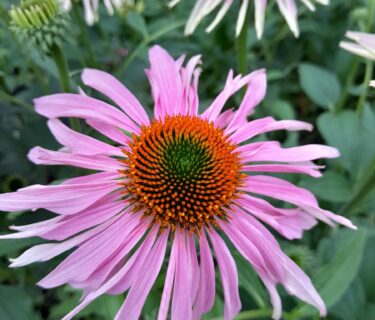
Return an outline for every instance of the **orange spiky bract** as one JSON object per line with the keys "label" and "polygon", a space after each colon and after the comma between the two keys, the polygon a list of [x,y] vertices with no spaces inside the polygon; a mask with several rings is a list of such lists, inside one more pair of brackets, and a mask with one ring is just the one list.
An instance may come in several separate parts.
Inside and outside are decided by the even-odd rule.
{"label": "orange spiky bract", "polygon": [[241,167],[235,144],[231,143],[220,128],[216,128],[212,123],[194,116],[167,116],[163,121],[153,120],[149,127],[143,126],[139,136],[134,135],[129,151],[124,151],[128,158],[124,161],[128,167],[122,171],[127,180],[123,184],[136,210],[142,210],[146,216],[150,216],[163,227],[170,227],[174,230],[179,227],[198,234],[202,226],[208,227],[217,226],[215,219],[228,219],[224,208],[229,207],[238,192],[237,189],[242,180]]}

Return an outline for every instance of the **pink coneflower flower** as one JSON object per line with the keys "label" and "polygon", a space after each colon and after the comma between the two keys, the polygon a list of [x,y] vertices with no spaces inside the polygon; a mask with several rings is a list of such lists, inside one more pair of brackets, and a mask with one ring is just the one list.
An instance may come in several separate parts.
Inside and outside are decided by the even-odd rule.
{"label": "pink coneflower flower", "polygon": [[[93,25],[97,19],[97,13],[99,4],[99,0],[82,0],[83,2],[86,23],[89,25]],[[129,0],[103,0],[105,6],[109,14],[112,15],[114,14],[114,10],[120,8],[122,4],[128,1]],[[62,6],[65,11],[69,11],[71,8],[72,4],[72,0],[59,0],[62,5]]]}
{"label": "pink coneflower flower", "polygon": [[[359,55],[367,59],[374,60],[375,62],[375,34],[372,34],[361,32],[348,31],[346,34],[346,37],[355,42],[350,42],[344,41],[340,42],[340,47],[354,54]],[[370,82],[370,86],[375,87],[375,80]]]}
{"label": "pink coneflower flower", "polygon": [[[80,94],[57,94],[35,99],[37,113],[49,118],[49,128],[63,148],[57,152],[38,147],[30,150],[29,157],[35,164],[52,165],[68,165],[100,172],[67,180],[59,185],[36,185],[0,195],[0,209],[4,211],[47,209],[57,214],[55,218],[30,225],[11,227],[19,233],[1,236],[7,238],[40,237],[54,242],[34,246],[12,261],[11,267],[18,267],[40,261],[47,261],[62,253],[75,248],[69,256],[38,284],[45,289],[67,284],[84,290],[82,301],[63,319],[70,319],[101,294],[128,294],[115,319],[138,319],[146,299],[159,273],[166,255],[169,259],[158,319],[182,319],[198,319],[212,308],[215,295],[215,265],[219,271],[225,298],[224,319],[231,319],[241,310],[236,264],[221,235],[227,237],[256,270],[270,294],[274,309],[273,318],[280,318],[282,308],[276,285],[281,283],[289,293],[316,307],[322,316],[326,314],[325,305],[308,277],[281,249],[274,237],[261,222],[266,223],[288,239],[298,239],[320,219],[330,225],[338,223],[355,228],[349,220],[320,208],[316,199],[310,192],[281,179],[259,173],[264,172],[300,173],[320,177],[319,167],[310,161],[317,159],[338,157],[338,150],[324,145],[309,145],[284,149],[277,141],[250,142],[257,135],[276,130],[312,130],[311,124],[298,121],[278,121],[269,117],[248,122],[247,117],[264,97],[266,90],[266,74],[262,69],[245,76],[234,76],[231,70],[222,91],[203,113],[199,113],[198,85],[200,56],[195,56],[183,66],[184,57],[176,61],[162,48],[154,46],[149,53],[151,67],[146,72],[150,82],[154,103],[154,118],[150,120],[140,103],[117,79],[102,71],[87,69],[82,74],[83,83],[105,95],[119,107]],[[60,118],[73,117],[82,119],[91,127],[114,142],[114,146],[70,129]],[[247,91],[238,109],[222,110],[227,100],[245,86]],[[288,209],[276,207],[257,195],[283,200],[295,206]],[[166,251],[169,240],[172,248]]]}
{"label": "pink coneflower flower", "polygon": [[[196,0],[196,3],[190,16],[185,29],[185,33],[188,35],[192,34],[201,21],[212,12],[219,7],[218,13],[213,21],[206,29],[207,32],[211,32],[220,22],[234,3],[240,1],[228,0],[214,0],[210,1],[202,0]],[[279,9],[286,20],[290,29],[297,38],[299,36],[297,4],[295,0],[276,0]],[[262,37],[264,26],[265,13],[267,5],[267,0],[254,0],[255,10],[255,26],[258,39]],[[242,0],[236,24],[236,36],[238,36],[243,26],[249,5],[249,0]],[[314,0],[300,0],[307,6],[310,11],[315,11]],[[330,0],[315,0],[317,2],[324,5],[328,5]],[[173,6],[182,0],[171,0],[168,6]]]}

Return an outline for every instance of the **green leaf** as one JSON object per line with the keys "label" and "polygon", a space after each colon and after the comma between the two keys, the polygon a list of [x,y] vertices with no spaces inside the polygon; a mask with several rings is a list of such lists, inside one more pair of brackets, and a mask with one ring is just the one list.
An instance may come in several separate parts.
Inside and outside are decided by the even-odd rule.
{"label": "green leaf", "polygon": [[312,178],[308,177],[303,179],[300,184],[300,186],[306,188],[316,195],[320,199],[332,202],[346,202],[350,197],[352,192],[350,183],[348,179],[342,175],[332,171],[328,171],[320,178]]}
{"label": "green leaf", "polygon": [[30,297],[20,288],[11,286],[0,285],[0,315],[1,320],[18,320],[31,319],[33,310],[32,309],[32,301]]}
{"label": "green leaf", "polygon": [[302,88],[312,101],[321,107],[332,110],[334,106],[338,101],[340,97],[341,88],[337,76],[333,73],[327,70],[315,65],[309,64],[301,64],[298,69],[300,78],[300,84]]}
{"label": "green leaf", "polygon": [[[332,307],[345,293],[358,273],[359,267],[361,263],[366,239],[366,235],[365,231],[360,230],[355,232],[353,231],[345,242],[337,252],[330,263],[321,267],[313,278],[313,282],[318,290],[327,307],[328,308]],[[316,310],[312,307],[308,305],[304,305],[296,308],[292,313],[292,319],[298,319],[315,314]]]}
{"label": "green leaf", "polygon": [[146,23],[143,17],[139,14],[135,12],[132,11],[127,14],[127,23],[144,38],[148,38],[149,34],[148,32]]}
{"label": "green leaf", "polygon": [[328,144],[337,148],[341,152],[341,157],[336,160],[343,165],[354,179],[365,172],[375,156],[375,145],[374,141],[375,133],[375,116],[373,111],[369,108],[365,107],[361,118],[353,111],[346,111],[336,114],[326,112],[319,116],[317,122],[319,130]]}

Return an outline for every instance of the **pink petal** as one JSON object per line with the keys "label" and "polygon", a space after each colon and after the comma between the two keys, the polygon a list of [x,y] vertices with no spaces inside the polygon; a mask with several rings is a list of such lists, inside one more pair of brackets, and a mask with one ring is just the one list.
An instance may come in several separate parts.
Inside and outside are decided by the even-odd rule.
{"label": "pink petal", "polygon": [[39,98],[34,100],[36,111],[40,114],[48,118],[75,117],[84,119],[101,121],[110,125],[132,132],[139,133],[140,131],[139,127],[134,123],[121,111],[106,103],[90,97],[77,94],[56,94],[52,95]]}
{"label": "pink petal", "polygon": [[298,206],[315,217],[329,224],[332,224],[331,220],[344,225],[355,230],[356,228],[351,222],[351,221],[341,216],[336,215],[320,208],[317,201],[311,192],[305,189],[297,187],[289,182],[274,177],[266,176],[253,176],[246,178],[244,187],[240,187],[245,191],[255,193],[267,196],[289,202]]}
{"label": "pink petal", "polygon": [[43,208],[50,211],[60,214],[74,214],[86,208],[105,195],[115,190],[118,186],[112,181],[102,181],[102,182],[82,184],[66,185],[54,185],[48,186],[36,185],[29,187],[20,189],[16,192],[0,194],[0,211],[13,211],[34,210]]}
{"label": "pink petal", "polygon": [[235,114],[235,113],[234,109],[228,109],[222,113],[215,119],[214,123],[216,127],[224,128],[230,123],[233,118]]}
{"label": "pink petal", "polygon": [[265,161],[288,162],[302,162],[314,160],[322,158],[335,158],[339,156],[339,153],[337,149],[328,146],[320,145],[310,145],[288,148],[285,149],[276,144],[269,143],[265,143],[266,148],[262,148],[254,153],[252,145],[245,145],[238,148],[238,150],[242,153],[241,157],[247,162]]}
{"label": "pink petal", "polygon": [[41,147],[35,147],[29,151],[28,156],[29,160],[36,164],[41,165],[67,165],[87,169],[93,170],[108,171],[115,171],[123,169],[122,165],[119,161],[109,157],[102,155],[88,155],[74,154],[66,152],[48,150]]}
{"label": "pink petal", "polygon": [[[101,287],[96,290],[91,292],[83,298],[79,305],[73,309],[70,313],[65,316],[62,320],[70,320],[84,308],[94,300],[98,297],[108,292],[125,278],[132,269],[133,265],[142,265],[149,253],[155,241],[159,228],[154,226],[147,236],[144,241],[131,257],[120,270],[104,283]],[[127,288],[134,282],[134,278],[130,283]],[[135,270],[138,271],[139,269]]]}
{"label": "pink petal", "polygon": [[200,271],[199,286],[197,298],[193,310],[193,319],[200,319],[202,315],[210,310],[213,306],[215,298],[215,272],[213,260],[212,256],[208,242],[206,238],[205,232],[201,232],[199,240],[200,248]]}
{"label": "pink petal", "polygon": [[114,193],[116,194],[111,194],[104,197],[87,208],[76,214],[64,217],[62,220],[55,224],[53,228],[47,232],[40,233],[39,236],[45,239],[52,240],[63,240],[84,230],[104,222],[116,215],[126,207],[127,203],[123,200],[117,201],[121,195]]}
{"label": "pink petal", "polygon": [[169,232],[165,230],[159,237],[143,265],[139,270],[138,276],[131,287],[124,303],[116,315],[115,320],[126,319],[139,319],[143,306],[160,270],[164,259]]}
{"label": "pink petal", "polygon": [[149,51],[149,58],[151,66],[148,73],[155,103],[155,116],[164,118],[164,115],[173,115],[179,113],[182,102],[182,84],[178,65],[169,54],[168,52],[159,46],[154,46]]}
{"label": "pink petal", "polygon": [[80,282],[87,279],[92,272],[125,242],[126,237],[139,225],[139,218],[138,216],[128,213],[123,215],[103,232],[97,235],[82,245],[70,255],[50,273],[44,278],[38,284],[44,288],[50,288],[62,285],[62,284],[72,282]]}
{"label": "pink petal", "polygon": [[[274,207],[265,200],[244,194],[238,200],[238,204],[243,208],[259,219],[265,222],[271,226],[286,238],[292,240],[301,238],[304,230],[311,229],[317,222],[314,217],[313,217],[299,208],[291,209],[283,209]],[[243,219],[247,217],[247,215],[242,215]],[[236,213],[239,215],[242,213]]]}
{"label": "pink petal", "polygon": [[37,245],[29,249],[22,253],[19,257],[15,259],[11,259],[12,262],[11,267],[18,267],[27,265],[36,262],[40,262],[49,260],[65,252],[86,241],[104,230],[115,221],[115,217],[109,220],[109,221],[90,230],[63,242],[57,243],[52,243]]}
{"label": "pink petal", "polygon": [[140,103],[134,95],[119,81],[111,75],[105,72],[99,70],[91,69],[84,69],[82,76],[82,80],[84,84],[93,88],[97,90],[103,94],[108,97],[121,107],[124,112],[128,114],[131,119],[132,119],[140,125],[149,125],[150,121],[144,109]]}
{"label": "pink petal", "polygon": [[226,132],[231,132],[237,129],[243,125],[247,122],[247,117],[264,98],[266,93],[267,84],[266,73],[264,69],[260,69],[251,73],[248,81],[246,94],[243,99],[239,108],[231,122],[228,126]]}
{"label": "pink petal", "polygon": [[114,126],[101,121],[93,120],[86,120],[86,123],[97,131],[99,132],[110,139],[118,143],[122,146],[123,145],[128,145],[128,144],[131,140],[131,138],[123,133],[123,132]]}
{"label": "pink petal", "polygon": [[[278,262],[277,256],[281,251],[279,246],[271,234],[267,232],[263,233],[265,229],[261,224],[249,215],[247,215],[246,219],[238,217],[233,218],[229,224],[222,223],[221,226],[232,242],[241,253],[254,267],[259,273],[265,274],[274,281],[283,280],[284,274],[282,267]],[[239,208],[234,208],[232,215],[235,216]]]}
{"label": "pink petal", "polygon": [[174,288],[173,296],[172,307],[171,319],[178,319],[182,314],[187,319],[192,319],[192,307],[193,303],[191,300],[191,284],[186,276],[189,271],[189,262],[187,250],[185,240],[186,242],[186,232],[181,230],[176,230],[174,242],[176,242],[176,268]]}
{"label": "pink petal", "polygon": [[199,286],[199,268],[197,254],[195,245],[194,234],[189,235],[188,233],[186,241],[186,246],[188,257],[188,263],[189,273],[188,271],[189,278],[189,282],[191,285],[191,301],[194,302],[196,298]]}
{"label": "pink petal", "polygon": [[164,284],[164,287],[160,304],[159,309],[158,318],[156,319],[161,320],[166,320],[168,317],[169,307],[172,294],[173,287],[175,275],[176,263],[177,245],[177,241],[173,241],[172,247],[170,255],[168,267]]}
{"label": "pink petal", "polygon": [[88,278],[81,281],[74,281],[70,282],[71,285],[78,288],[84,288],[86,292],[96,290],[102,285],[104,281],[110,277],[111,273],[113,273],[116,267],[122,264],[126,256],[137,244],[146,233],[149,226],[149,221],[143,221],[130,232],[124,240],[122,245],[111,255],[102,263],[96,268],[94,272],[90,274]]}
{"label": "pink petal", "polygon": [[241,309],[241,302],[239,297],[238,286],[238,275],[236,266],[233,258],[231,255],[229,250],[224,242],[220,237],[214,230],[210,230],[209,234],[215,253],[221,277],[224,294],[224,319],[229,320],[233,319],[238,313]]}
{"label": "pink petal", "polygon": [[219,115],[221,111],[228,99],[243,87],[248,84],[251,80],[257,73],[258,71],[252,73],[243,77],[240,75],[234,78],[233,77],[233,72],[234,71],[230,70],[223,90],[222,91],[211,104],[201,116],[204,119],[211,121],[215,121]]}
{"label": "pink petal", "polygon": [[248,172],[265,172],[288,173],[298,173],[305,174],[309,175],[313,177],[320,177],[323,175],[318,171],[325,167],[320,166],[310,163],[312,164],[269,164],[251,165],[243,166],[241,171]]}
{"label": "pink petal", "polygon": [[[264,118],[252,121],[243,125],[235,132],[231,135],[231,139],[235,144],[239,144],[256,136],[264,133],[279,130],[297,131],[302,130],[306,130],[310,131],[313,129],[312,125],[305,122],[300,121],[290,120],[277,121],[271,117]],[[246,116],[244,118],[246,121]]]}
{"label": "pink petal", "polygon": [[52,119],[48,121],[48,125],[51,131],[59,143],[64,146],[68,148],[70,152],[85,155],[111,155],[124,156],[120,149],[98,140],[80,133],[76,132],[68,127],[59,120],[57,119]]}
{"label": "pink petal", "polygon": [[324,317],[327,313],[326,307],[323,301],[316,290],[311,281],[308,277],[290,258],[285,255],[283,255],[282,263],[284,267],[285,271],[285,281],[283,284],[289,293],[296,296],[303,301],[316,307],[320,312],[320,316]]}

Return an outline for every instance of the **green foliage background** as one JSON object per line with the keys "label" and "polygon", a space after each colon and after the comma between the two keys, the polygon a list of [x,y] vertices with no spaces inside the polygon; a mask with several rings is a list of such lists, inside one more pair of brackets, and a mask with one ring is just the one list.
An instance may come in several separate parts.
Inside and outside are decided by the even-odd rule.
{"label": "green foliage background", "polygon": [[[268,8],[264,37],[257,42],[253,27],[249,29],[246,60],[250,71],[264,66],[268,72],[268,92],[265,100],[258,108],[254,118],[271,115],[279,119],[296,119],[309,121],[317,127],[312,134],[280,133],[269,135],[287,146],[311,143],[322,143],[337,147],[342,154],[340,158],[323,162],[326,166],[324,177],[319,179],[295,175],[282,176],[312,191],[318,198],[322,207],[349,217],[360,227],[356,232],[341,228],[333,229],[321,223],[298,241],[279,240],[286,252],[306,270],[327,304],[329,311],[328,319],[348,320],[363,319],[375,319],[375,191],[375,89],[369,89],[363,83],[366,62],[339,49],[338,45],[346,30],[360,30],[375,31],[367,8],[372,0],[332,0],[329,7],[319,6],[314,14],[301,7],[299,21],[302,36],[295,40],[272,0]],[[148,66],[147,51],[152,44],[159,43],[175,57],[185,53],[189,56],[203,54],[203,71],[200,84],[201,110],[213,99],[223,86],[229,68],[237,70],[237,58],[234,31],[237,8],[233,8],[217,29],[208,36],[201,25],[192,37],[183,37],[183,24],[194,1],[184,1],[172,11],[168,9],[164,0],[146,0],[144,12],[110,16],[102,9],[99,23],[88,29],[72,11],[70,26],[63,49],[66,54],[74,87],[81,85],[79,75],[84,66],[95,67],[113,73],[135,93],[151,115],[152,106],[149,86],[143,70]],[[9,28],[7,9],[17,1],[1,0],[0,8],[0,192],[8,192],[35,183],[49,183],[80,174],[79,169],[33,165],[26,158],[27,150],[36,145],[54,149],[59,147],[47,129],[46,121],[33,111],[32,98],[60,91],[56,68],[50,58],[42,58],[37,50],[17,40]],[[63,258],[18,269],[8,269],[8,258],[17,256],[22,250],[41,241],[37,239],[0,240],[0,320],[47,319],[59,319],[77,303],[81,294],[74,289],[63,287],[46,291],[34,285]],[[267,294],[251,268],[238,254],[234,253],[238,264],[241,296],[243,310],[237,319],[270,319],[271,309]],[[79,314],[82,319],[113,319],[124,298],[103,296]],[[316,311],[292,298],[281,290],[285,312],[283,317],[290,320],[318,318]],[[40,211],[36,213],[0,214],[0,233],[6,233],[9,226],[30,223],[50,217],[50,213]],[[155,319],[163,286],[164,268],[144,308],[143,319]],[[223,305],[221,289],[219,285],[215,307],[204,319],[221,319]],[[240,94],[230,103],[238,106]],[[77,6],[78,16],[82,16],[82,8]]]}

